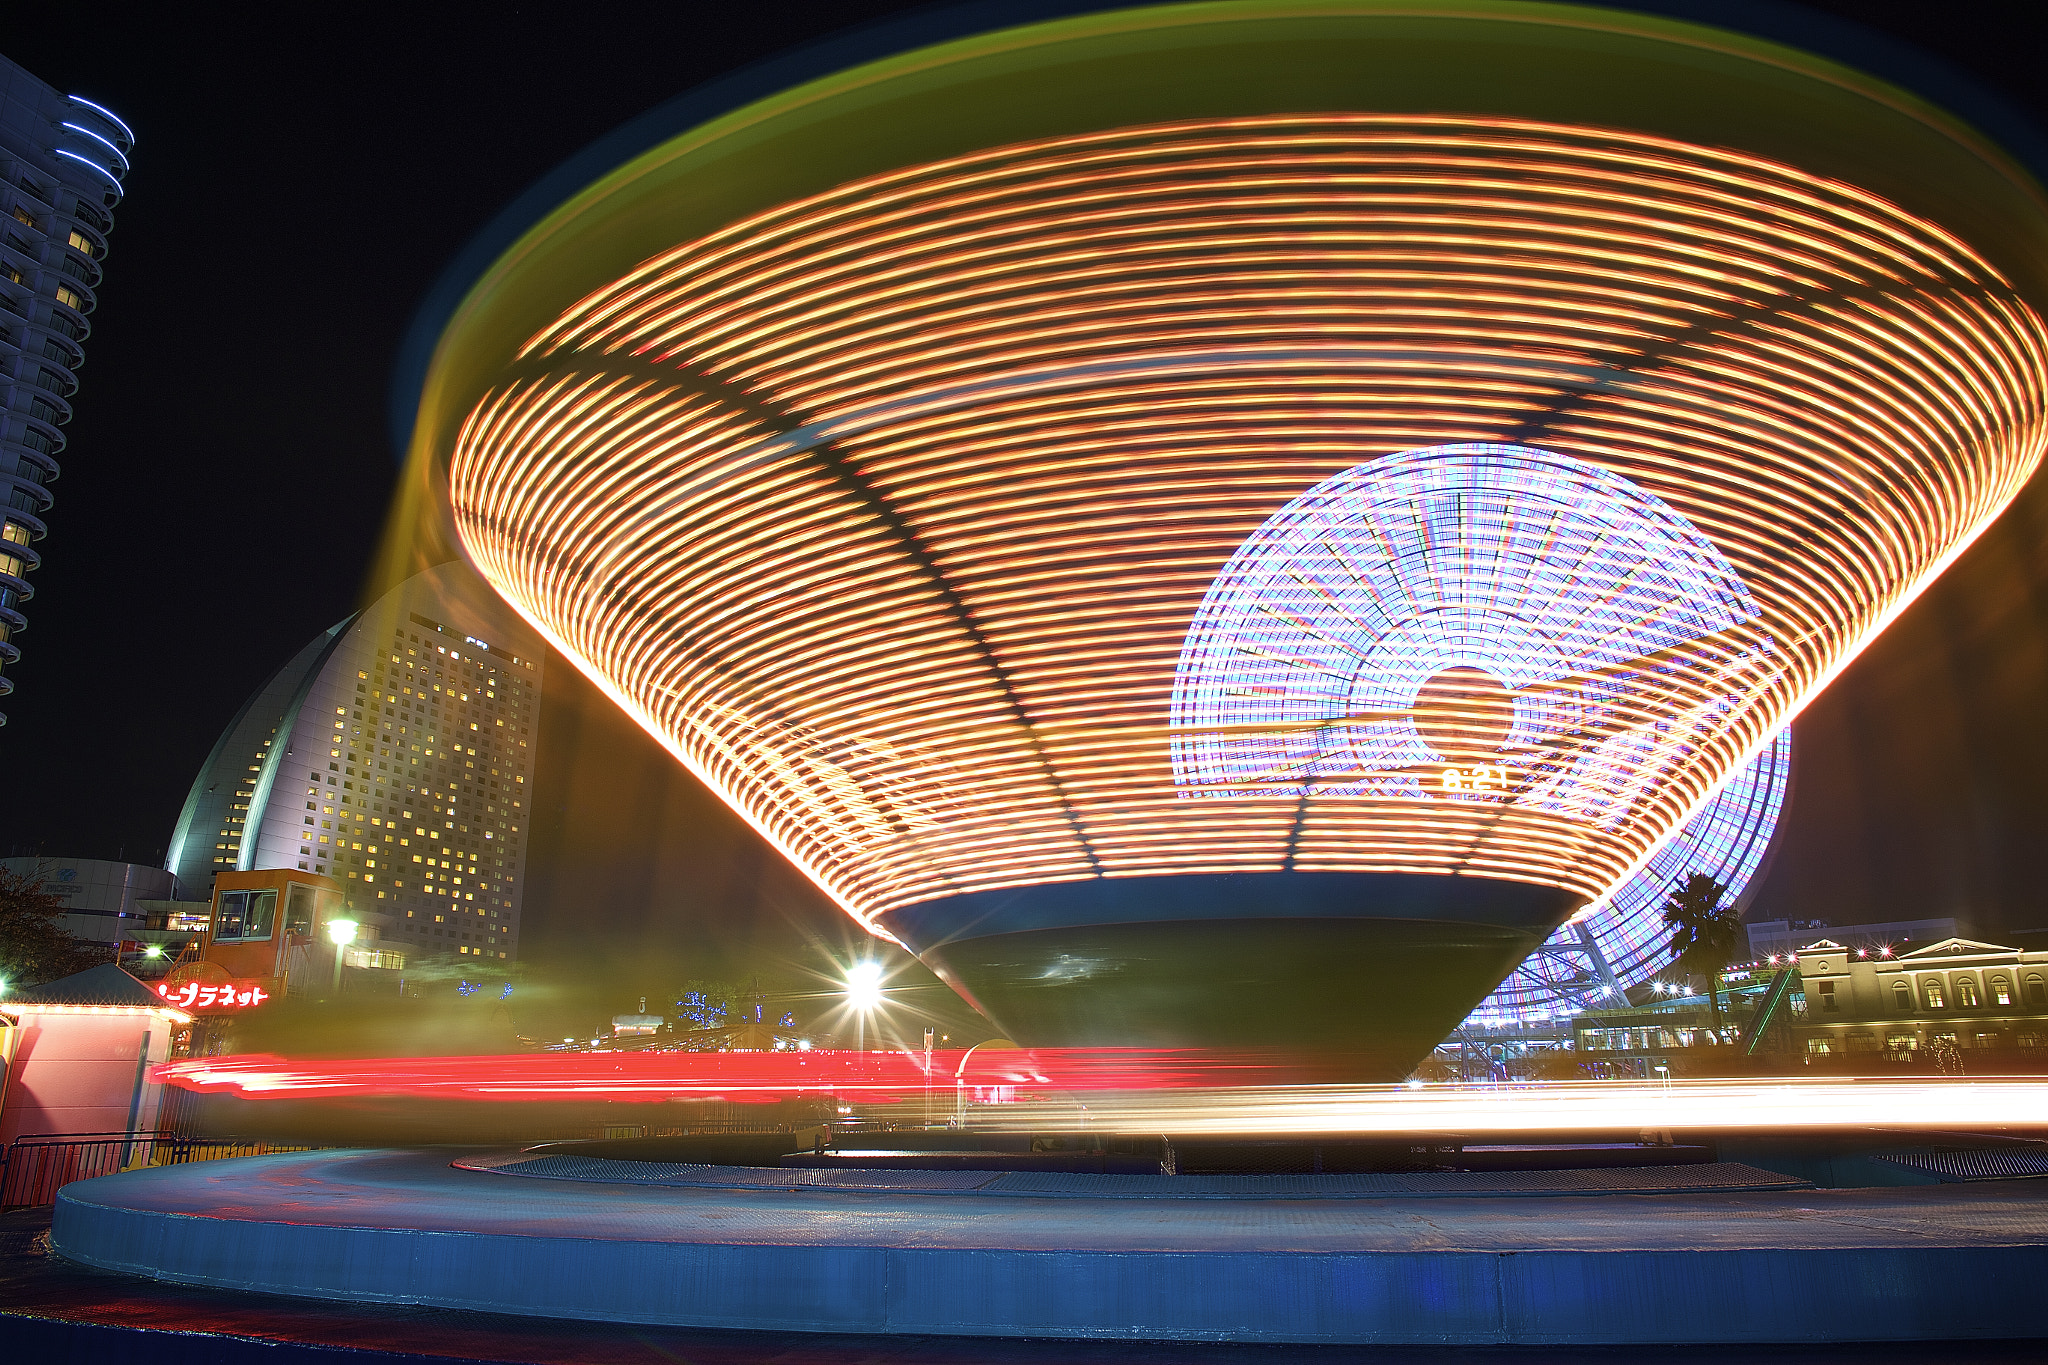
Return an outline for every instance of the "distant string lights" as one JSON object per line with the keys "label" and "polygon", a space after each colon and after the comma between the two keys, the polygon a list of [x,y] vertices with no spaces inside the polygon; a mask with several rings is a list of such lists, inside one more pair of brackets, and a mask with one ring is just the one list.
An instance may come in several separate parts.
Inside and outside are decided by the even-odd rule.
{"label": "distant string lights", "polygon": [[[2048,335],[1999,274],[1946,232],[1852,187],[1744,155],[1629,133],[1487,119],[1304,115],[1178,123],[1033,142],[878,175],[747,218],[647,261],[543,327],[464,422],[448,471],[457,527],[478,567],[532,621],[859,918],[961,892],[1099,876],[1287,870],[1455,873],[1552,885],[1592,903],[1626,885],[1775,742],[1789,719],[2006,504],[2040,459]],[[1247,546],[1271,542],[1285,591],[1241,596],[1227,629],[1205,615]],[[1314,497],[1350,516],[1335,540],[1286,520]],[[1232,658],[1188,673],[1183,652],[1214,647]]]}

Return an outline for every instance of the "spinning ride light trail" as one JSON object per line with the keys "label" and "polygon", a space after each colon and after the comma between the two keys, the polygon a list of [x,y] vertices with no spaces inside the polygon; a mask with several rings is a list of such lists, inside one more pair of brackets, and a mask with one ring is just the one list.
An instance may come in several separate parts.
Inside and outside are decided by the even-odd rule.
{"label": "spinning ride light trail", "polygon": [[745,1102],[828,1095],[874,1103],[921,1099],[931,1085],[958,1086],[962,1095],[1015,1094],[1016,1102],[970,1105],[968,1126],[985,1131],[1079,1131],[1185,1135],[1576,1133],[1670,1128],[1700,1131],[1783,1128],[1942,1127],[1975,1124],[2048,1128],[2048,1082],[2034,1076],[1926,1081],[1786,1079],[1528,1084],[1504,1088],[1291,1085],[1270,1058],[1128,1049],[1038,1050],[993,1053],[885,1053],[629,1053],[339,1060],[246,1056],[171,1063],[152,1074],[182,1088],[258,1100],[337,1100],[376,1097],[504,1102],[724,1100]]}
{"label": "spinning ride light trail", "polygon": [[2048,1083],[2037,1077],[1994,1077],[1952,1081],[1719,1080],[1660,1083],[1573,1082],[1468,1091],[1439,1087],[1303,1087],[1292,1090],[1215,1091],[1184,1095],[1110,1094],[1006,1110],[986,1105],[970,1111],[969,1123],[985,1131],[1086,1130],[1105,1133],[1170,1133],[1177,1137],[1329,1135],[1386,1136],[1435,1134],[1540,1136],[1652,1130],[1694,1133],[1887,1128],[1952,1130],[1965,1124],[2032,1131],[2048,1127]]}
{"label": "spinning ride light trail", "polygon": [[[1397,1077],[1567,919],[1610,902],[1625,960],[1647,952],[1631,880],[1680,858],[1755,865],[1717,800],[1768,806],[1787,722],[2003,508],[2041,459],[2048,379],[2040,196],[1969,132],[1793,53],[1603,11],[1375,15],[1245,3],[1138,11],[1023,29],[835,77],[727,123],[686,134],[571,202],[487,277],[444,341],[417,448],[464,552],[519,611],[863,925],[906,945],[1018,1042],[1351,1048],[1354,1076]],[[1005,84],[1018,71],[1061,82],[1091,70],[1054,124]],[[1470,58],[1476,41],[1514,51],[1542,34],[1544,79]],[[1428,109],[1369,107],[1412,98],[1373,73],[1427,70]]]}
{"label": "spinning ride light trail", "polygon": [[[450,469],[458,523],[485,573],[634,705],[867,923],[936,899],[1071,878],[1277,871],[1457,873],[1558,888],[1561,908],[1594,900],[1632,873],[1926,575],[2038,459],[2040,324],[1932,225],[1768,164],[1610,134],[1357,118],[1158,127],[1014,148],[843,188],[677,248],[584,303],[528,344],[525,369],[471,412]],[[1399,747],[1391,712],[1415,704],[1417,658],[1478,658],[1518,673],[1507,746],[1485,744],[1485,702],[1449,693],[1434,706],[1450,732],[1477,727],[1460,754],[1528,763],[1546,784],[1486,813],[1489,780],[1445,803],[1443,754],[1407,753],[1432,781],[1327,783],[1249,788],[1270,801],[1180,802],[1206,759],[1179,722],[1204,710],[1164,653],[1208,650],[1211,622],[1173,628],[1215,580],[1197,550],[1296,480],[1401,432],[1470,430],[1498,404],[1596,460],[1520,446],[1462,446],[1455,478],[1409,497],[1415,548],[1384,546],[1382,565],[1385,629],[1436,633],[1347,664],[1343,688],[1391,713],[1356,742]],[[1444,566],[1497,546],[1513,560],[1484,584],[1557,621],[1593,611],[1601,636],[1487,647],[1490,601],[1423,605],[1411,579],[1445,593]],[[1305,661],[1266,682],[1307,700],[1233,709],[1283,726],[1328,698],[1294,686],[1329,663]],[[1705,328],[1642,370],[1594,363],[1622,335],[1641,347],[1676,325]],[[719,385],[766,395],[811,421],[779,431]],[[1930,442],[1930,420],[1993,432],[1989,445],[1951,453]],[[1630,207],[1592,244],[1571,199]],[[1332,338],[1286,349],[1243,343],[1283,325]],[[1181,526],[1144,513],[1198,486],[1203,498]],[[1923,337],[1958,368],[1907,377]],[[802,727],[801,751],[761,739],[765,722]],[[1869,444],[1829,415],[1845,408],[1886,434]],[[1146,715],[1162,684],[1184,691],[1168,716]],[[1874,514],[1866,525],[1839,515],[1843,487]],[[1461,495],[1493,498],[1485,512],[1443,514]],[[1419,451],[1394,482],[1449,462]],[[1576,593],[1571,576],[1587,567],[1609,579]],[[914,245],[896,226],[924,212]],[[650,637],[701,643],[655,652]]]}

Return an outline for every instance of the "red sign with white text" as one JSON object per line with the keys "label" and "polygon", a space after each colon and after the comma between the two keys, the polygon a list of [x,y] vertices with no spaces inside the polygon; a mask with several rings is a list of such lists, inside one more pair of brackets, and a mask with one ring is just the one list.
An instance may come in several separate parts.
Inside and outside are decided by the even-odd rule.
{"label": "red sign with white text", "polygon": [[256,981],[231,979],[221,983],[204,983],[188,980],[176,985],[165,983],[157,985],[157,993],[170,1004],[184,1010],[252,1009],[271,997]]}

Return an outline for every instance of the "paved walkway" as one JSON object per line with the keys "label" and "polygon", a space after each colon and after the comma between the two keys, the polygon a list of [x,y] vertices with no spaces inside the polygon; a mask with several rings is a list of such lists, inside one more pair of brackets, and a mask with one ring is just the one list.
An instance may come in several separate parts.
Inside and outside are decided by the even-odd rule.
{"label": "paved walkway", "polygon": [[785,1183],[746,1189],[522,1178],[450,1167],[451,1153],[326,1151],[144,1170],[66,1187],[56,1209],[52,1241],[61,1255],[91,1265],[179,1282],[278,1293],[574,1318],[798,1331],[1401,1343],[1697,1342],[1938,1339],[2042,1336],[2037,1287],[2048,1280],[2048,1181],[2017,1181],[1873,1190],[1372,1198],[1260,1197],[1144,1200],[953,1191],[947,1195]]}

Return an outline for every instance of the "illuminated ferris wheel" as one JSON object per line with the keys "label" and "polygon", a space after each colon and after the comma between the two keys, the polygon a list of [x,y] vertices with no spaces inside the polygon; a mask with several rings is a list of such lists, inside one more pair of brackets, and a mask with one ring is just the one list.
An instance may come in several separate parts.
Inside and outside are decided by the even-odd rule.
{"label": "illuminated ferris wheel", "polygon": [[[1243,543],[1217,576],[1188,632],[1176,674],[1172,710],[1174,775],[1184,797],[1344,796],[1534,806],[1598,826],[1618,820],[1636,795],[1706,736],[1720,733],[1771,661],[1771,639],[1754,627],[1758,608],[1727,559],[1678,512],[1619,474],[1552,452],[1519,445],[1459,444],[1406,452],[1344,470],[1290,501]],[[1639,699],[1683,668],[1695,699],[1685,710],[1645,707]]]}
{"label": "illuminated ferris wheel", "polygon": [[[1640,678],[1718,645],[1719,667],[1746,676],[1769,664],[1770,641],[1749,628],[1757,609],[1732,566],[1688,520],[1625,477],[1529,446],[1465,444],[1411,451],[1362,464],[1316,485],[1283,507],[1238,549],[1217,577],[1185,640],[1173,700],[1175,777],[1184,797],[1362,797],[1490,805],[1529,803],[1599,821],[1613,820],[1645,768],[1682,755],[1687,725],[1644,715],[1627,700]],[[1581,921],[1561,929],[1478,1008],[1476,1018],[1548,1013],[1653,972],[1660,964],[1661,901],[1677,878],[1703,871],[1738,897],[1763,860],[1789,778],[1789,730],[1744,764],[1682,829]],[[1692,728],[1706,731],[1735,698],[1708,696]]]}
{"label": "illuminated ferris wheel", "polygon": [[1706,808],[1696,815],[1642,868],[1589,915],[1559,929],[1474,1009],[1469,1022],[1481,1024],[1554,1017],[1612,1003],[1613,991],[1645,981],[1670,963],[1665,948],[1671,934],[1663,920],[1663,904],[1676,886],[1694,872],[1711,876],[1723,885],[1725,900],[1739,904],[1764,864],[1785,801],[1791,770],[1791,731],[1786,729],[1761,753],[1735,773]]}

